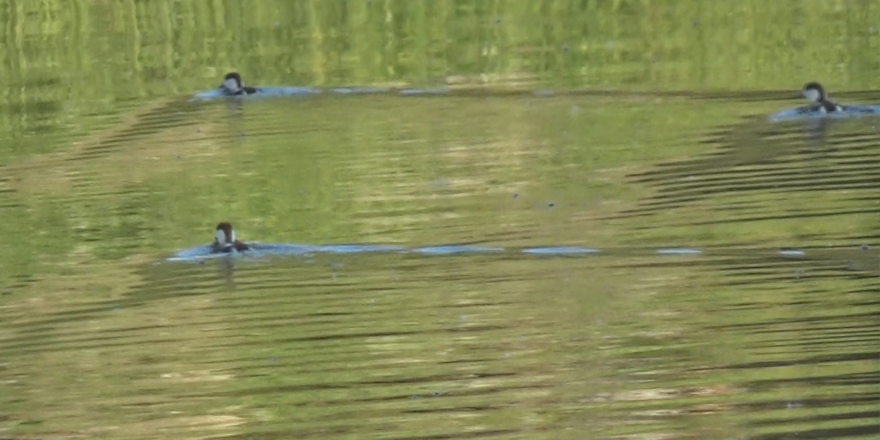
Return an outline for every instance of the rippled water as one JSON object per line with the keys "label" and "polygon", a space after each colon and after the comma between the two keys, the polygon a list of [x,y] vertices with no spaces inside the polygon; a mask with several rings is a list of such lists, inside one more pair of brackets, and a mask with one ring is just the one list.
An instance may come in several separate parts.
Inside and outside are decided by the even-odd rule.
{"label": "rippled water", "polygon": [[[796,92],[807,80],[822,80],[842,103],[878,105],[876,74],[880,66],[879,4],[863,2],[760,2],[260,2],[242,9],[237,2],[0,3],[4,91],[0,101],[0,234],[0,438],[218,438],[449,439],[874,438],[880,424],[880,117],[772,121],[769,114],[802,104]],[[336,91],[327,93],[240,100],[191,100],[235,67],[251,83]],[[264,254],[201,258],[218,221],[234,222],[238,238],[263,244]],[[444,93],[398,93],[410,89]]]}

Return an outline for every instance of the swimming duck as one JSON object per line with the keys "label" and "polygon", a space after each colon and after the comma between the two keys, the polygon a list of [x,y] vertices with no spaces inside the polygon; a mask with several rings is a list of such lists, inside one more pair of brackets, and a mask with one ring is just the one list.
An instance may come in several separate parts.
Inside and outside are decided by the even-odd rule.
{"label": "swimming duck", "polygon": [[825,90],[822,85],[817,82],[809,82],[803,87],[802,92],[803,96],[811,102],[807,108],[810,112],[830,113],[843,111],[842,107],[836,103],[827,99],[827,95]]}
{"label": "swimming duck", "polygon": [[261,89],[245,86],[239,73],[235,72],[231,72],[226,74],[223,81],[219,87],[225,95],[233,96],[238,95],[245,95],[257,93]]}
{"label": "swimming duck", "polygon": [[216,226],[215,239],[211,247],[212,253],[228,253],[234,251],[242,252],[250,249],[250,245],[235,239],[235,234],[231,224],[227,222],[221,222]]}

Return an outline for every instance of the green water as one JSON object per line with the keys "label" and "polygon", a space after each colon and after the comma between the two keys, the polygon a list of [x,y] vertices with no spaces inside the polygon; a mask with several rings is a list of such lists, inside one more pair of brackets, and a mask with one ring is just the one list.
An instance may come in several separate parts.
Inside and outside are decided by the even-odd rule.
{"label": "green water", "polygon": [[[798,105],[802,83],[820,80],[840,102],[879,103],[880,3],[860,1],[272,1],[205,1],[0,1],[0,438],[241,438],[426,439],[873,438],[880,429],[880,119],[770,123],[767,114]],[[505,247],[506,252],[453,255],[406,253],[313,254],[185,263],[165,260],[182,249],[209,243],[217,221],[233,221],[240,239],[265,243],[438,245],[473,244]],[[252,85],[450,87],[446,96],[334,95],[193,103],[192,94],[216,87],[225,72],[235,69]],[[578,246],[599,249],[599,254],[542,256],[518,252],[535,246]],[[656,250],[675,247],[699,249],[698,255],[660,255]],[[778,253],[787,247],[805,251],[802,256]]]}

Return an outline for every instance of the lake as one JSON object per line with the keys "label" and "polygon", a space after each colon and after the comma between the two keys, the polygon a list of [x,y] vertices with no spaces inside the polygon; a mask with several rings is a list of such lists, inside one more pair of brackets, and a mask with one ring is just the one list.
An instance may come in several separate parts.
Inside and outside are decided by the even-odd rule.
{"label": "lake", "polygon": [[[880,117],[770,120],[773,113],[803,105],[801,86],[819,80],[840,103],[880,105],[880,3],[854,0],[704,1],[220,1],[0,2],[0,236],[0,439],[484,439],[728,439],[877,438],[880,415]],[[322,93],[197,100],[235,69],[252,86],[304,87]],[[196,247],[210,244],[220,221],[233,222],[238,240],[260,243],[272,252],[203,258]]]}

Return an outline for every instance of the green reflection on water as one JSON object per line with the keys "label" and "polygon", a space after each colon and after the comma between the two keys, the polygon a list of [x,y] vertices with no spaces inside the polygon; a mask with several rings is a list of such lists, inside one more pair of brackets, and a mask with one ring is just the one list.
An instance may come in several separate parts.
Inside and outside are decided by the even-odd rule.
{"label": "green reflection on water", "polygon": [[[858,414],[877,393],[869,381],[876,330],[873,298],[876,252],[857,251],[791,262],[772,257],[776,246],[860,245],[877,237],[876,188],[867,185],[872,154],[863,126],[842,125],[828,131],[846,140],[826,150],[802,141],[780,146],[759,135],[746,142],[700,142],[720,125],[750,130],[750,117],[795,104],[780,93],[753,99],[693,99],[733,91],[796,90],[808,79],[820,79],[835,92],[875,88],[880,62],[876,1],[710,1],[364,2],[227,1],[1,2],[0,190],[0,293],[0,336],[6,361],[0,364],[0,433],[73,436],[154,437],[156,432],[212,434],[260,431],[283,438],[369,433],[449,434],[501,426],[496,437],[548,432],[548,438],[677,433],[699,439],[753,433],[742,427],[771,407],[765,432],[783,429],[786,407],[815,396],[810,414],[853,411],[853,416],[807,422],[809,429],[865,424]],[[268,242],[433,244],[479,242],[516,246],[571,244],[625,249],[605,259],[318,257],[251,265],[151,266],[172,251],[209,241],[218,220],[232,220],[241,238]],[[195,91],[212,88],[233,67],[255,85],[448,85],[484,92],[432,98],[328,97],[195,105],[183,101]],[[690,174],[673,174],[661,185],[635,184],[630,177],[663,162],[714,153],[732,150],[733,163],[707,161],[692,175],[720,179],[713,193],[681,203]],[[627,255],[628,246],[757,246],[755,253],[676,259]],[[781,152],[770,165],[796,174],[774,180],[761,159],[739,162],[751,146]],[[543,98],[520,92],[545,88],[624,91],[619,94],[564,94]],[[678,196],[649,215],[627,217],[665,189]],[[786,192],[768,190],[800,173],[805,183]],[[805,184],[825,180],[849,185],[837,191]],[[813,376],[850,386],[814,389]],[[752,167],[759,171],[740,182],[735,171]],[[816,357],[800,352],[817,339]],[[451,398],[422,399],[439,389]],[[648,93],[674,90],[681,96]]]}

